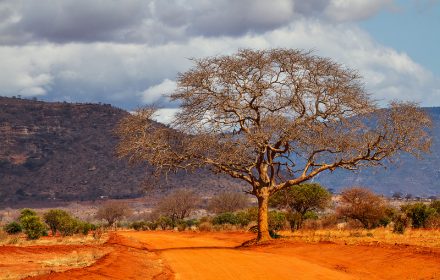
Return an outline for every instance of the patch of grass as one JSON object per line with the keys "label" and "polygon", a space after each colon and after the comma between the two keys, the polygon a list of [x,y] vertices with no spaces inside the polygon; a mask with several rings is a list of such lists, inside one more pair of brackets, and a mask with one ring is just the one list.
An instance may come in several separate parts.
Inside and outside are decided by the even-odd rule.
{"label": "patch of grass", "polygon": [[393,229],[381,228],[370,230],[320,230],[299,230],[294,232],[284,231],[279,233],[284,236],[295,240],[299,240],[307,242],[314,242],[329,241],[337,243],[350,244],[375,243],[391,244],[392,245],[401,244],[427,247],[440,248],[440,230],[413,229],[409,229],[402,234],[393,233]]}

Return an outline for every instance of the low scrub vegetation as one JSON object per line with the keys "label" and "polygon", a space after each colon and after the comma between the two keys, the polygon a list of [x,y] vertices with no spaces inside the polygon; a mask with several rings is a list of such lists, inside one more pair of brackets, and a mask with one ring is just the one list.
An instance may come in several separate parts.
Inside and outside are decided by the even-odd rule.
{"label": "low scrub vegetation", "polygon": [[[388,228],[392,233],[403,234],[409,228],[431,228],[436,229],[440,228],[440,201],[434,201],[430,204],[426,203],[408,203],[394,206],[384,197],[376,194],[366,188],[356,187],[343,190],[339,196],[332,197],[326,189],[318,184],[302,184],[279,192],[272,196],[270,201],[271,209],[268,214],[269,224],[269,230],[274,237],[277,231],[320,230],[326,229],[371,230],[377,228]],[[256,230],[259,210],[255,207],[244,207],[244,205],[250,206],[250,202],[243,199],[244,195],[235,196],[229,193],[222,193],[220,197],[206,203],[208,214],[204,216],[193,216],[194,210],[201,207],[197,203],[202,200],[193,192],[180,190],[170,194],[156,206],[152,214],[142,219],[134,220],[128,227],[137,230],[193,230],[208,231],[231,230]],[[245,204],[238,203],[242,198]],[[221,207],[222,203],[226,207]]]}
{"label": "low scrub vegetation", "polygon": [[[332,197],[325,188],[317,184],[304,184],[281,191],[272,196],[270,200],[271,207],[268,213],[269,232],[273,238],[279,233],[304,231],[341,230],[355,231],[352,237],[359,231],[383,228],[394,234],[404,235],[408,230],[421,229],[440,229],[440,201],[424,202],[415,202],[401,201],[392,203],[387,199],[364,188],[356,187],[343,190],[340,195]],[[99,207],[96,218],[105,221],[106,225],[137,230],[174,230],[183,231],[188,230],[211,231],[256,231],[258,222],[258,208],[250,202],[244,194],[222,193],[221,197],[208,201],[204,200],[193,191],[180,189],[170,194],[157,204],[151,213],[142,212],[134,216],[133,211],[127,204],[118,202],[108,202]],[[95,240],[100,240],[104,230],[91,223],[81,220],[63,209],[52,209],[40,214],[31,209],[21,209],[18,218],[4,225],[2,234],[14,238],[25,235],[28,240],[34,240],[46,235],[66,237],[78,234],[86,235],[90,232]],[[204,206],[205,212],[198,211]]]}
{"label": "low scrub vegetation", "polygon": [[71,236],[75,234],[80,234],[87,235],[90,231],[98,229],[96,225],[80,220],[74,217],[69,213],[60,209],[50,209],[41,216],[37,214],[37,212],[31,209],[22,209],[19,216],[16,220],[6,224],[3,228],[4,232],[10,235],[17,235],[23,232],[28,240],[33,240],[38,239],[43,236],[47,236],[50,229],[51,236],[59,235],[64,237],[67,236]]}

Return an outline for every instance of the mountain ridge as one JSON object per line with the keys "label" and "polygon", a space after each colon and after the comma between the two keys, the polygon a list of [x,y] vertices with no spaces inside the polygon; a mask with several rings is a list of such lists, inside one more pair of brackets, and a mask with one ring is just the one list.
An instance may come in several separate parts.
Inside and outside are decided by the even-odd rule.
{"label": "mountain ridge", "polygon": [[[160,195],[178,187],[190,187],[196,189],[203,195],[210,195],[224,190],[243,189],[248,187],[241,182],[224,175],[213,174],[206,170],[201,170],[195,174],[178,173],[170,175],[166,180],[163,178],[146,189],[152,168],[145,164],[130,166],[125,159],[116,159],[114,149],[118,140],[113,132],[115,124],[129,112],[106,104],[51,102],[53,103],[25,99],[0,97],[0,204],[12,204],[19,201],[41,201],[60,200],[64,201],[83,200],[95,200],[101,197],[118,198],[131,198],[154,194]],[[384,168],[364,169],[356,173],[338,170],[330,174],[321,174],[314,180],[335,191],[355,185],[368,187],[379,193],[389,195],[394,192],[399,192],[427,196],[440,194],[440,107],[425,108],[433,120],[432,134],[433,138],[432,153],[419,160],[404,155],[395,163]]]}

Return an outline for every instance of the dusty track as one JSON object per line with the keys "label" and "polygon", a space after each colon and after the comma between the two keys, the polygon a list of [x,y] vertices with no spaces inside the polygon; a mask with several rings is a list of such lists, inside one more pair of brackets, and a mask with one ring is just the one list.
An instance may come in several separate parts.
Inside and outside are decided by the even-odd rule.
{"label": "dusty track", "polygon": [[277,241],[266,245],[247,248],[234,248],[254,236],[244,233],[189,233],[167,232],[119,232],[112,236],[107,246],[112,246],[113,251],[90,267],[72,270],[62,273],[55,273],[32,279],[200,279],[355,279],[440,279],[440,252],[421,251],[415,247],[393,246],[360,246],[325,243],[311,244],[286,241]]}

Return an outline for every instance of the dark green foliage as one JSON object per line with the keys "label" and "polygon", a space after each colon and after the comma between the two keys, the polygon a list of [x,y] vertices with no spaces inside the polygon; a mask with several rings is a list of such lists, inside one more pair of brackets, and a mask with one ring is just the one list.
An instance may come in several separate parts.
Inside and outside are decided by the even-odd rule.
{"label": "dark green foliage", "polygon": [[287,209],[291,214],[289,218],[292,229],[297,229],[301,227],[303,221],[308,218],[307,213],[311,211],[323,210],[329,203],[331,199],[331,195],[327,189],[316,183],[306,183],[291,187],[291,188],[284,189],[274,194],[270,199],[270,206],[282,209]]}
{"label": "dark green foliage", "polygon": [[413,228],[424,228],[427,226],[426,222],[427,222],[430,216],[436,213],[436,210],[427,205],[420,202],[418,203],[403,205],[402,208],[402,212],[403,212],[411,219]]}
{"label": "dark green foliage", "polygon": [[233,213],[229,212],[225,212],[218,215],[213,218],[212,222],[214,225],[218,225],[227,224],[236,225],[240,223],[240,222],[237,216]]}
{"label": "dark green foliage", "polygon": [[75,234],[79,233],[79,232],[81,228],[81,223],[78,219],[74,218],[69,215],[70,216],[65,217],[62,219],[58,229],[61,235],[64,236],[71,236]]}
{"label": "dark green foliage", "polygon": [[27,208],[20,210],[20,215],[18,219],[20,221],[24,218],[30,216],[37,216],[37,213],[33,210]]}
{"label": "dark green foliage", "polygon": [[43,217],[45,222],[49,227],[51,231],[53,236],[55,236],[57,231],[60,231],[60,227],[61,228],[63,223],[66,223],[67,220],[71,219],[71,218],[70,214],[63,210],[59,209],[52,209],[45,213]]}
{"label": "dark green foliage", "polygon": [[135,221],[130,224],[130,228],[131,228],[138,231],[143,230],[147,230],[148,228],[147,224],[149,223],[145,221]]}
{"label": "dark green foliage", "polygon": [[159,227],[164,230],[166,229],[170,229],[174,228],[175,224],[171,218],[166,216],[162,216],[158,218],[156,222],[158,227]]}
{"label": "dark green foliage", "polygon": [[37,239],[43,236],[47,235],[47,230],[46,226],[41,220],[38,216],[29,215],[27,216],[20,217],[20,222],[22,226],[24,232],[27,236],[28,239]]}
{"label": "dark green foliage", "polygon": [[286,218],[286,214],[282,212],[278,211],[269,211],[268,215],[269,225],[269,230],[276,231],[280,230],[284,228],[287,220]]}
{"label": "dark green foliage", "polygon": [[74,217],[69,213],[63,210],[59,209],[52,209],[44,214],[44,220],[51,230],[53,236],[58,232],[63,236],[70,236],[74,234],[81,233],[85,235],[92,229],[92,225],[88,223],[80,221]]}
{"label": "dark green foliage", "polygon": [[86,222],[80,222],[78,225],[78,232],[84,235],[86,235],[91,231],[96,229],[96,225]]}
{"label": "dark green foliage", "polygon": [[430,207],[434,209],[437,213],[438,214],[440,214],[440,200],[435,200],[431,202]]}
{"label": "dark green foliage", "polygon": [[[142,230],[154,230],[159,226],[158,221],[154,222],[148,221],[138,221],[131,223],[129,227],[139,231]],[[171,226],[170,224],[167,224],[167,222],[163,220],[161,220],[161,225],[162,225],[166,226],[164,227]]]}
{"label": "dark green foliage", "polygon": [[16,222],[12,222],[10,223],[5,225],[3,230],[9,234],[16,234],[22,232],[22,227],[20,223]]}

